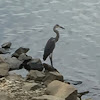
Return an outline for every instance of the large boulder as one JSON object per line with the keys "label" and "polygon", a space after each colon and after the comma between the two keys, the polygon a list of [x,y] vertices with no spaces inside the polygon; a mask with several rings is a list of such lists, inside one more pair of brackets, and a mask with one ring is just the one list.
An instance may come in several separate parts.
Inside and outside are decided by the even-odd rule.
{"label": "large boulder", "polygon": [[46,75],[46,76],[43,80],[44,84],[47,85],[51,82],[55,80],[64,81],[63,77],[59,72],[55,71],[51,72],[47,72]]}
{"label": "large boulder", "polygon": [[27,53],[29,50],[29,48],[25,48],[21,47],[15,51],[12,55],[12,57],[16,57],[17,58],[23,53]]}
{"label": "large boulder", "polygon": [[20,68],[20,66],[23,62],[14,57],[10,58],[12,57],[7,57],[9,58],[5,58],[5,62],[9,64],[9,69],[11,70],[15,70]]}
{"label": "large boulder", "polygon": [[41,60],[37,58],[38,59],[33,59],[30,61],[25,65],[24,64],[24,68],[28,70],[28,71],[32,70],[36,70],[41,71],[43,70],[43,66]]}
{"label": "large boulder", "polygon": [[32,100],[65,100],[65,99],[54,96],[50,95],[42,95],[44,96],[34,97],[33,96]]}
{"label": "large boulder", "polygon": [[3,48],[10,48],[12,44],[11,42],[7,42],[3,44],[0,46]]}
{"label": "large boulder", "polygon": [[52,95],[57,97],[64,98],[66,100],[77,100],[77,89],[76,89],[72,86],[63,82],[56,80],[52,82],[47,86],[46,94],[47,92],[48,95]]}
{"label": "large boulder", "polygon": [[9,64],[5,63],[1,63],[0,66],[0,78],[3,77],[7,76],[9,71]]}
{"label": "large boulder", "polygon": [[40,71],[35,70],[31,70],[27,75],[26,79],[29,80],[42,81],[45,76],[45,74]]}

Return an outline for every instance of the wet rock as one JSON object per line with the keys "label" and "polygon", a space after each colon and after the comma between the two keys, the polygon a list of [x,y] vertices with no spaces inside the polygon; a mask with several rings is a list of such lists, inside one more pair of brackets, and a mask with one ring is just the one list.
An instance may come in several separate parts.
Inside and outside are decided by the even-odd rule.
{"label": "wet rock", "polygon": [[28,80],[29,80],[42,81],[45,76],[44,73],[43,73],[40,71],[35,70],[31,70],[28,74],[26,78]]}
{"label": "wet rock", "polygon": [[29,48],[25,48],[21,47],[15,51],[12,55],[12,57],[16,57],[17,58],[23,53],[27,53],[29,50]]}
{"label": "wet rock", "polygon": [[37,97],[33,97],[32,100],[65,100],[65,99],[54,96],[50,95],[42,95],[44,96]]}
{"label": "wet rock", "polygon": [[3,77],[7,76],[9,71],[9,65],[6,63],[1,63],[0,66],[0,78]]}
{"label": "wet rock", "polygon": [[0,54],[4,54],[11,53],[9,52],[3,48],[0,48]]}
{"label": "wet rock", "polygon": [[88,91],[84,91],[86,92],[81,92],[77,94],[77,97],[81,99],[79,100],[81,100],[82,96],[88,94],[90,92]]}
{"label": "wet rock", "polygon": [[44,84],[47,85],[51,82],[55,80],[64,81],[63,78],[63,77],[60,73],[55,71],[56,72],[50,72],[46,73],[46,76],[43,80]]}
{"label": "wet rock", "polygon": [[27,63],[28,64],[24,66],[25,68],[26,69],[30,71],[31,70],[35,70],[42,71],[43,69],[42,63],[40,59],[33,59]]}
{"label": "wet rock", "polygon": [[3,44],[0,46],[3,48],[10,48],[12,44],[11,42],[7,42]]}
{"label": "wet rock", "polygon": [[40,88],[39,84],[37,83],[31,83],[28,82],[24,83],[24,84],[22,88],[27,91],[33,90],[34,91],[39,88]]}
{"label": "wet rock", "polygon": [[50,65],[49,65],[45,63],[43,63],[43,65],[45,69],[45,71],[57,71],[57,69],[56,69]]}
{"label": "wet rock", "polygon": [[14,57],[10,58],[12,57],[7,57],[9,58],[5,58],[5,62],[9,64],[9,70],[15,70],[20,68],[20,66],[23,62]]}
{"label": "wet rock", "polygon": [[77,90],[72,86],[63,82],[56,80],[52,82],[47,86],[47,88],[46,93],[50,95],[56,96],[57,97],[64,98],[66,100],[77,100]]}
{"label": "wet rock", "polygon": [[65,78],[65,82],[68,82],[74,85],[77,85],[82,84],[82,81],[77,81],[66,79]]}
{"label": "wet rock", "polygon": [[90,98],[88,99],[84,99],[87,100],[93,100]]}
{"label": "wet rock", "polygon": [[28,61],[32,60],[32,57],[27,55],[24,53],[23,53],[17,58],[21,61]]}

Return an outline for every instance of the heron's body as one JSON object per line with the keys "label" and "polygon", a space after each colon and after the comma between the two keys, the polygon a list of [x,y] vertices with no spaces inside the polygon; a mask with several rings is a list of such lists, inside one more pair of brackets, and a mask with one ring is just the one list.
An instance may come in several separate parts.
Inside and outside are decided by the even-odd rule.
{"label": "heron's body", "polygon": [[53,30],[56,34],[56,37],[55,38],[51,37],[47,42],[44,50],[43,60],[45,61],[49,55],[50,58],[52,68],[53,67],[52,56],[53,51],[55,47],[56,42],[59,40],[59,33],[56,29],[56,28],[60,28],[64,29],[64,28],[60,26],[57,24],[56,24],[53,29]]}
{"label": "heron's body", "polygon": [[[45,61],[48,56],[52,53],[53,53],[53,51],[55,47],[55,40],[52,36],[47,42],[47,43],[44,50],[43,60]],[[49,45],[48,46],[48,44],[49,44]]]}

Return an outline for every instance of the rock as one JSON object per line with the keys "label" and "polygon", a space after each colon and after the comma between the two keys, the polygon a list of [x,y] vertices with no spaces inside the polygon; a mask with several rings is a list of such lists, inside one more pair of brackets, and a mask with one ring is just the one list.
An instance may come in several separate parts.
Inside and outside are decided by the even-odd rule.
{"label": "rock", "polygon": [[15,51],[12,55],[12,57],[16,57],[17,58],[23,53],[27,53],[29,50],[29,48],[25,48],[21,47]]}
{"label": "rock", "polygon": [[5,94],[5,92],[0,92],[0,100],[15,100]]}
{"label": "rock", "polygon": [[5,62],[9,64],[9,70],[15,70],[20,68],[20,66],[23,62],[14,57],[10,58],[12,57],[7,57],[9,58],[5,58]]}
{"label": "rock", "polygon": [[9,80],[21,81],[24,80],[21,75],[13,74],[9,74],[9,76],[5,77]]}
{"label": "rock", "polygon": [[0,63],[4,63],[4,59],[0,57]]}
{"label": "rock", "polygon": [[32,60],[32,57],[30,56],[28,56],[24,53],[23,53],[17,58],[21,61],[28,61]]}
{"label": "rock", "polygon": [[60,73],[55,71],[56,72],[49,72],[47,73],[45,78],[43,80],[44,84],[47,85],[51,82],[55,80],[64,81],[63,78],[63,77]]}
{"label": "rock", "polygon": [[41,72],[36,70],[31,70],[28,74],[26,78],[28,80],[29,80],[42,81],[45,76],[44,73]]}
{"label": "rock", "polygon": [[9,74],[15,74],[20,75],[25,78],[26,76],[29,72],[23,68],[19,70],[13,70],[9,71]]}
{"label": "rock", "polygon": [[77,90],[72,86],[63,82],[56,80],[52,82],[47,86],[47,88],[46,93],[50,95],[56,96],[62,98],[64,98],[66,100],[77,100]]}
{"label": "rock", "polygon": [[65,99],[54,96],[50,95],[42,95],[44,96],[37,97],[33,97],[32,100],[65,100]]}
{"label": "rock", "polygon": [[31,70],[35,70],[42,71],[43,69],[42,63],[40,59],[33,59],[27,63],[28,64],[24,66],[24,68],[30,71]]}
{"label": "rock", "polygon": [[0,46],[3,48],[10,48],[12,44],[11,42],[7,42],[3,44]]}
{"label": "rock", "polygon": [[77,85],[82,84],[82,81],[77,81],[66,79],[63,81],[67,82],[72,83],[70,84]]}
{"label": "rock", "polygon": [[11,53],[9,52],[3,48],[0,48],[0,54],[4,54]]}
{"label": "rock", "polygon": [[86,99],[84,100],[93,100],[90,98]]}
{"label": "rock", "polygon": [[77,97],[81,99],[82,96],[88,94],[90,92],[88,91],[84,91],[86,92],[81,92],[77,94]]}
{"label": "rock", "polygon": [[1,63],[0,66],[0,78],[3,77],[7,76],[9,71],[9,65],[6,63]]}
{"label": "rock", "polygon": [[24,84],[22,88],[27,91],[33,90],[34,91],[39,88],[40,88],[39,84],[35,83],[31,83],[28,82],[24,83]]}
{"label": "rock", "polygon": [[43,63],[43,65],[45,69],[45,71],[57,71],[57,69],[56,69],[50,65],[49,65],[45,63]]}
{"label": "rock", "polygon": [[81,99],[77,97],[77,100],[79,100]]}

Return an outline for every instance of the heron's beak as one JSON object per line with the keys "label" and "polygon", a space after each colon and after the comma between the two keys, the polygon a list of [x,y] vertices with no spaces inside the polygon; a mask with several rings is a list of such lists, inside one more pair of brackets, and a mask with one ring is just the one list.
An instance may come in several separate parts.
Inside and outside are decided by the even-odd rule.
{"label": "heron's beak", "polygon": [[60,26],[60,28],[65,29],[64,27]]}

